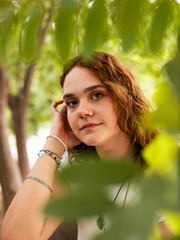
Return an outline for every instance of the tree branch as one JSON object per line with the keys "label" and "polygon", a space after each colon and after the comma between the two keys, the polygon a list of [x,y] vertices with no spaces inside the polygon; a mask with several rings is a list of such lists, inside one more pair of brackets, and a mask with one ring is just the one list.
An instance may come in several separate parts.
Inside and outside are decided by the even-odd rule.
{"label": "tree branch", "polygon": [[9,79],[7,71],[5,67],[1,66],[0,67],[0,107],[4,106],[8,103],[7,102],[9,87]]}
{"label": "tree branch", "polygon": [[43,44],[44,42],[46,33],[49,28],[51,22],[52,14],[54,8],[55,2],[55,0],[52,0],[51,3],[51,7],[48,12],[49,12],[49,15],[47,19],[44,27],[42,28],[40,36],[40,43]]}
{"label": "tree branch", "polygon": [[[34,63],[27,68],[26,73],[24,80],[24,85],[23,90],[22,92],[27,96],[25,97],[29,98],[30,90],[30,88],[34,72],[37,65],[38,60],[40,56],[38,56],[38,59],[34,62],[36,63]],[[55,0],[52,0],[51,8],[50,8],[48,17],[46,21],[45,26],[41,29],[40,36],[40,44],[41,46],[44,42],[45,38],[45,36],[49,28],[52,16],[52,14],[54,6]]]}
{"label": "tree branch", "polygon": [[22,91],[20,88],[20,92],[22,92],[27,98],[27,99],[29,98],[31,83],[32,83],[33,75],[37,65],[37,63],[36,63],[32,65],[31,65],[27,68],[24,80],[24,86]]}

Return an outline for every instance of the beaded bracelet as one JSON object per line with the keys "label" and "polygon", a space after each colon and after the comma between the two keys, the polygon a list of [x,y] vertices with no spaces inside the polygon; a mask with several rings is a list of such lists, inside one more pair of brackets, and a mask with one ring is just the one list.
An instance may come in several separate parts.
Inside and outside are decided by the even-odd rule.
{"label": "beaded bracelet", "polygon": [[50,190],[52,193],[52,188],[48,185],[50,184],[48,184],[44,181],[39,178],[38,178],[34,176],[28,175],[30,176],[26,176],[26,179],[31,179],[36,181],[40,183]]}
{"label": "beaded bracelet", "polygon": [[38,154],[39,157],[41,157],[45,156],[46,153],[55,160],[58,166],[60,165],[60,160],[61,162],[62,157],[55,153],[49,150],[40,150]]}

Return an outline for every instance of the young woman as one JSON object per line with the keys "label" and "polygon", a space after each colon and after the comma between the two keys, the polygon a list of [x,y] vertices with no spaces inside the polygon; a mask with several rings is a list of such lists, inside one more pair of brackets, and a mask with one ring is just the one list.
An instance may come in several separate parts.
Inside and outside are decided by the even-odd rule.
{"label": "young woman", "polygon": [[[112,157],[118,160],[123,157],[135,156],[136,161],[143,166],[145,165],[144,161],[140,155],[141,151],[152,139],[156,135],[156,131],[148,131],[143,128],[141,124],[142,117],[149,109],[149,103],[131,72],[120,63],[118,59],[109,54],[100,52],[102,53],[95,53],[93,59],[84,61],[81,56],[75,58],[65,67],[63,75],[61,77],[61,85],[63,88],[63,100],[56,101],[52,104],[51,109],[54,119],[50,133],[35,165],[12,202],[5,216],[3,225],[2,240],[43,240],[48,239],[63,220],[46,220],[42,213],[43,206],[50,200],[56,168],[59,162],[66,149],[71,149],[72,152],[84,153],[89,149],[96,151],[101,160]],[[83,228],[81,224],[81,229],[78,234],[78,240],[83,239],[83,240],[90,239],[90,236],[82,237]],[[59,187],[59,192],[63,195],[67,191],[67,187],[62,184]],[[61,110],[56,109],[58,105],[62,105]]]}

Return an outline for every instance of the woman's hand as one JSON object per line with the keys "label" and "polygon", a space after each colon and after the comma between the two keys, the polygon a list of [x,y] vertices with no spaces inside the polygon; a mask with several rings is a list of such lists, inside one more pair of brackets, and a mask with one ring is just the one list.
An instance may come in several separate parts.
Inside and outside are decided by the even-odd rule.
{"label": "woman's hand", "polygon": [[74,134],[69,125],[67,118],[67,108],[64,104],[62,107],[60,111],[58,111],[57,106],[63,103],[63,100],[58,100],[53,102],[50,108],[52,113],[54,116],[53,124],[52,125],[50,132],[50,134],[53,134],[62,139],[68,148],[73,147],[80,144],[81,142]]}

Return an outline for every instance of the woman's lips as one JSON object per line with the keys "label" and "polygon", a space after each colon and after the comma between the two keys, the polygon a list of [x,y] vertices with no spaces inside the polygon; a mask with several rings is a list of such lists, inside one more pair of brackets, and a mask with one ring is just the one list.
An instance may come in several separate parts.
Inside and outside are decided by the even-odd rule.
{"label": "woman's lips", "polygon": [[82,130],[88,130],[97,126],[101,124],[88,123],[86,124],[85,124],[79,129]]}

